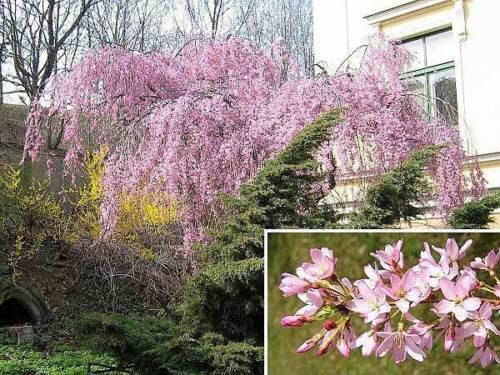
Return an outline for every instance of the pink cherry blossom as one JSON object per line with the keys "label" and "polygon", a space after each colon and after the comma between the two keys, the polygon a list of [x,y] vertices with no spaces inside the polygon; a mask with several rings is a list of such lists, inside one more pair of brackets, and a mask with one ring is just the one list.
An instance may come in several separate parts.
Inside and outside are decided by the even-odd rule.
{"label": "pink cherry blossom", "polygon": [[[193,242],[210,240],[205,229],[224,211],[220,193],[234,193],[255,175],[264,163],[285,147],[299,131],[323,112],[338,108],[346,108],[343,121],[331,131],[331,136],[317,153],[317,158],[325,170],[339,177],[382,173],[398,165],[413,152],[427,145],[448,145],[430,162],[429,175],[437,189],[433,197],[437,203],[436,213],[446,219],[453,209],[462,205],[470,185],[475,198],[485,193],[485,184],[476,163],[471,173],[463,174],[463,165],[468,158],[463,147],[459,130],[440,119],[429,119],[399,76],[411,59],[410,53],[382,36],[374,36],[359,68],[348,76],[344,74],[306,78],[291,71],[283,72],[283,66],[293,66],[293,57],[286,53],[269,53],[240,38],[198,41],[185,47],[180,54],[155,53],[145,55],[118,48],[105,48],[90,52],[67,73],[55,76],[46,86],[39,99],[34,102],[27,121],[25,159],[38,159],[45,146],[45,136],[54,117],[64,122],[63,141],[67,151],[64,163],[65,176],[70,179],[81,172],[83,160],[79,156],[101,144],[109,150],[103,180],[105,195],[101,209],[103,236],[111,236],[116,228],[119,202],[121,194],[167,192],[182,208],[180,219],[183,225],[185,250],[190,251]],[[326,181],[321,188],[326,196],[331,188]],[[332,153],[339,159],[332,162]]]}
{"label": "pink cherry blossom", "polygon": [[338,326],[334,328],[329,330],[325,333],[317,351],[317,355],[322,355],[334,347],[345,357],[349,357],[351,348],[355,348],[356,337],[350,325],[346,325],[348,326],[342,328]]}
{"label": "pink cherry blossom", "polygon": [[403,254],[401,252],[401,248],[403,243],[401,239],[394,245],[386,245],[384,250],[378,250],[374,253],[369,254],[377,259],[380,263],[382,267],[388,271],[394,272],[398,269],[402,269],[404,264],[403,258]]}
{"label": "pink cherry blossom", "polygon": [[288,297],[297,294],[303,293],[307,291],[310,287],[310,283],[302,279],[297,276],[287,273],[283,273],[282,277],[283,277],[279,288],[283,292],[283,296]]}
{"label": "pink cherry blossom", "polygon": [[450,265],[450,260],[445,254],[441,255],[440,259],[438,263],[433,258],[427,243],[424,243],[425,250],[421,252],[421,256],[420,261],[417,267],[419,269],[427,269],[429,273],[429,277],[428,281],[431,288],[435,289],[440,288],[438,284],[440,279],[444,277],[452,281],[458,274],[458,265],[454,263]]}
{"label": "pink cherry blossom", "polygon": [[416,334],[419,336],[416,340],[419,347],[425,352],[430,351],[433,345],[433,329],[435,326],[435,324],[429,324],[416,318],[410,313],[405,313],[403,317],[414,324],[409,327],[408,332]]}
{"label": "pink cherry blossom", "polygon": [[310,250],[310,256],[314,263],[303,263],[301,269],[302,267],[303,272],[309,276],[311,280],[324,279],[329,278],[334,273],[335,266],[337,259],[333,256],[333,252],[329,248],[324,248],[318,249],[314,248]]}
{"label": "pink cherry blossom", "polygon": [[[330,280],[318,279],[319,272],[306,273],[302,266],[297,269],[298,278],[310,282],[308,292],[297,295],[305,304],[294,316],[283,318],[282,324],[286,326],[300,326],[307,322],[323,321],[322,329],[297,348],[297,352],[304,353],[318,345],[317,355],[322,355],[335,348],[347,359],[353,349],[360,348],[363,356],[383,357],[392,351],[392,359],[397,363],[401,363],[409,356],[418,361],[423,361],[426,355],[438,341],[443,340],[444,349],[450,353],[456,353],[470,343],[477,349],[470,363],[479,362],[484,368],[499,360],[491,345],[495,337],[500,336],[500,331],[492,321],[493,311],[500,309],[500,300],[491,299],[491,295],[500,292],[500,283],[494,286],[478,279],[475,271],[470,267],[459,263],[465,250],[456,248],[452,241],[447,241],[448,247],[440,253],[440,262],[436,263],[431,254],[429,245],[425,244],[419,262],[405,271],[399,264],[403,249],[395,250],[393,246],[374,255],[387,266],[382,272],[371,266],[363,267],[368,278],[356,280],[352,283],[346,278],[340,278],[337,273]],[[429,308],[438,318],[429,320],[415,318],[412,310],[418,305]],[[371,323],[370,328],[357,337],[352,330],[351,324],[360,317],[365,323]],[[313,270],[324,261],[317,255],[317,261],[304,268]],[[392,324],[397,324],[397,330],[393,331]],[[431,286],[431,280],[435,280],[436,287]],[[420,309],[417,316],[425,316]],[[484,265],[493,264],[485,259]],[[497,279],[494,273],[489,279]],[[396,302],[388,301],[388,297]],[[467,242],[464,249],[471,243]]]}
{"label": "pink cherry blossom", "polygon": [[442,256],[438,264],[433,260],[425,259],[420,262],[419,267],[426,268],[429,272],[429,286],[432,288],[439,288],[439,279],[446,278],[452,281],[458,274],[458,267],[454,264],[450,265],[446,256]]}
{"label": "pink cherry blossom", "polygon": [[463,328],[467,336],[473,335],[473,343],[475,347],[480,347],[484,346],[489,330],[496,335],[500,335],[500,331],[496,327],[491,321],[492,311],[492,307],[490,303],[484,302],[478,312],[472,313],[471,312],[470,316],[473,321],[464,323]]}
{"label": "pink cherry blossom", "polygon": [[309,290],[305,293],[298,294],[299,299],[301,299],[306,305],[301,308],[297,311],[295,315],[301,315],[309,317],[314,315],[323,305],[323,299],[320,291],[316,289],[314,290]]}
{"label": "pink cherry blossom", "polygon": [[382,289],[378,288],[374,290],[370,289],[363,280],[356,284],[358,289],[360,298],[356,298],[350,301],[347,305],[348,308],[353,311],[362,314],[365,318],[365,323],[369,323],[376,319],[379,315],[390,312],[391,309],[389,305],[386,301],[386,296]]}
{"label": "pink cherry blossom", "polygon": [[378,345],[379,341],[379,337],[377,336],[375,331],[371,330],[366,332],[357,337],[356,344],[356,348],[361,347],[362,347],[362,355],[364,356],[368,356],[372,355],[375,351]]}
{"label": "pink cherry blossom", "polygon": [[356,336],[350,325],[348,325],[341,333],[337,343],[337,348],[342,355],[347,358],[349,357],[351,349],[355,348],[356,346]]}
{"label": "pink cherry blossom", "polygon": [[362,356],[369,356],[373,354],[382,340],[377,334],[382,326],[385,326],[383,330],[388,332],[390,329],[390,320],[387,315],[385,315],[373,321],[370,330],[364,333],[357,337],[355,345],[355,348],[362,347]]}
{"label": "pink cherry blossom", "polygon": [[427,324],[423,322],[418,322],[409,327],[408,332],[416,334],[419,336],[415,340],[420,349],[421,349],[425,352],[431,351],[433,344],[433,334],[432,330],[434,325]]}
{"label": "pink cherry blossom", "polygon": [[471,364],[479,361],[479,362],[483,368],[485,368],[489,366],[495,361],[500,364],[500,356],[489,346],[485,346],[478,349],[478,350],[473,356],[470,360],[469,363]]}
{"label": "pink cherry blossom", "polygon": [[[439,282],[439,285],[444,296],[445,300],[440,301],[436,306],[437,311],[441,314],[453,313],[457,320],[462,321],[468,318],[468,313],[475,311],[481,306],[481,299],[474,297],[467,297],[469,291],[464,284],[464,282],[459,281],[455,283],[443,277]],[[462,280],[468,280],[466,278]]]}
{"label": "pink cherry blossom", "polygon": [[401,328],[394,332],[380,332],[376,334],[384,339],[376,350],[376,355],[379,357],[383,357],[390,351],[392,351],[393,360],[396,364],[405,361],[407,354],[416,360],[422,362],[425,357],[425,352],[417,345],[418,335],[405,331]]}
{"label": "pink cherry blossom", "polygon": [[411,303],[416,304],[422,297],[419,290],[415,288],[417,277],[416,273],[410,269],[402,278],[395,274],[390,275],[390,279],[391,287],[386,286],[385,285],[383,289],[388,296],[392,299],[396,301],[396,305],[402,313],[408,312]]}
{"label": "pink cherry blossom", "polygon": [[496,284],[494,288],[495,294],[498,297],[500,297],[500,284]]}
{"label": "pink cherry blossom", "polygon": [[464,257],[468,249],[472,244],[472,240],[468,239],[460,249],[455,239],[448,239],[446,243],[445,249],[440,248],[432,246],[434,247],[432,248],[440,254],[444,255],[448,258],[453,262],[460,260]]}
{"label": "pink cherry blossom", "polygon": [[496,254],[495,250],[491,250],[485,258],[476,257],[474,261],[472,262],[471,263],[471,267],[478,269],[490,271],[493,271],[495,267],[500,260],[500,250]]}
{"label": "pink cherry blossom", "polygon": [[444,348],[447,352],[454,353],[461,349],[464,343],[466,335],[461,326],[457,325],[454,320],[450,319],[448,315],[445,315],[444,314],[436,328],[442,330],[438,336],[444,335]]}
{"label": "pink cherry blossom", "polygon": [[377,335],[377,332],[384,331],[391,331],[391,325],[389,317],[386,313],[386,315],[381,315],[376,319],[372,322],[370,330],[363,333],[356,338],[356,348],[361,347],[361,355],[366,356],[372,355],[376,351],[378,346],[383,339]]}

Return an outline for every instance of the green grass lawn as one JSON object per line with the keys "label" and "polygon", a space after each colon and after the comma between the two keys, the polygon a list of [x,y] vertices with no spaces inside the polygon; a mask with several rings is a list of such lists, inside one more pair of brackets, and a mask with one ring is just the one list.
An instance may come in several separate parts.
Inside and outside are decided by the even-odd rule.
{"label": "green grass lawn", "polygon": [[[372,374],[376,375],[395,374],[500,374],[500,365],[494,365],[485,371],[479,367],[466,364],[474,351],[468,346],[458,353],[451,355],[442,349],[442,339],[438,342],[422,364],[409,358],[404,363],[397,365],[387,356],[381,359],[370,357],[362,357],[359,350],[351,351],[351,359],[345,359],[337,352],[330,352],[319,358],[315,355],[314,350],[305,354],[296,354],[295,349],[318,330],[318,323],[299,328],[281,328],[279,323],[282,316],[291,315],[301,306],[301,301],[294,297],[284,298],[278,288],[282,272],[295,273],[295,269],[304,261],[309,261],[309,248],[326,246],[333,250],[338,259],[336,270],[340,277],[347,277],[353,281],[364,276],[362,267],[375,259],[368,254],[382,247],[386,244],[395,242],[400,239],[404,240],[403,248],[406,265],[414,265],[419,256],[424,241],[443,247],[448,236],[444,233],[423,234],[393,233],[322,234],[302,233],[270,233],[269,237],[268,256],[268,363],[269,375],[285,374],[290,375],[303,374]],[[469,237],[475,241],[469,252],[468,259],[478,256],[483,256],[492,248],[500,248],[500,235],[493,233],[476,233],[468,235],[454,233],[449,236],[454,237],[460,245]],[[359,328],[367,326],[357,324],[355,328],[357,334],[365,332]]]}

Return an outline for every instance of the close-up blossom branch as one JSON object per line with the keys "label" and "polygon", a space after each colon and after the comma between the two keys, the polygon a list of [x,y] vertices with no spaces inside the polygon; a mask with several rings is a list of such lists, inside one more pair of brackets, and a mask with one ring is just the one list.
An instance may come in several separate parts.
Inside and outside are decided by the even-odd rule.
{"label": "close-up blossom branch", "polygon": [[[424,243],[417,264],[405,264],[402,240],[370,254],[376,261],[364,267],[366,277],[352,282],[337,273],[337,259],[332,250],[325,248],[310,248],[311,262],[305,262],[296,269],[295,275],[284,273],[279,287],[285,297],[296,296],[306,304],[292,315],[283,317],[280,324],[284,327],[299,327],[309,324],[319,324],[318,331],[297,348],[297,353],[304,353],[315,349],[318,356],[337,349],[344,357],[349,357],[351,351],[360,348],[363,356],[385,357],[390,354],[395,363],[400,363],[410,358],[422,362],[434,345],[443,345],[446,352],[453,353],[461,350],[467,343],[474,347],[475,353],[469,360],[469,364],[478,364],[484,368],[500,362],[500,357],[495,343],[500,333],[493,319],[500,309],[500,281],[497,273],[500,260],[500,249],[490,251],[485,258],[476,257],[472,262],[465,262],[464,257],[472,245],[472,240],[468,240],[460,247],[454,239],[447,239],[444,249]],[[358,323],[365,326],[360,332],[354,333],[354,325]]]}

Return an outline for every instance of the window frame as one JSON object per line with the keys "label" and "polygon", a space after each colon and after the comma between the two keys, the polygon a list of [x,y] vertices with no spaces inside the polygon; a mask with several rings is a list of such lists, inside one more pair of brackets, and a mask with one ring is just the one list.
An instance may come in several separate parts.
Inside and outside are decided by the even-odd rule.
{"label": "window frame", "polygon": [[[432,74],[454,69],[456,74],[456,67],[455,60],[452,60],[430,66],[427,66],[427,62],[428,58],[427,53],[427,38],[437,34],[448,32],[453,30],[452,26],[448,26],[431,32],[419,34],[419,35],[401,39],[401,43],[403,44],[417,40],[422,40],[423,44],[423,54],[424,62],[423,60],[424,68],[415,69],[405,72],[400,75],[400,79],[404,81],[415,78],[424,77],[424,94],[427,98],[425,107],[424,108],[429,116],[436,116],[436,108],[435,99],[432,94],[432,88],[430,80]],[[458,87],[456,87],[457,93],[458,96]]]}

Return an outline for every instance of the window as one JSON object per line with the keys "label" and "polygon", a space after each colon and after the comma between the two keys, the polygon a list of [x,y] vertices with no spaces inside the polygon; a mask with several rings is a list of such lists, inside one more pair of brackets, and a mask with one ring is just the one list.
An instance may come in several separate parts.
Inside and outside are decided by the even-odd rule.
{"label": "window", "polygon": [[453,53],[453,36],[451,28],[426,35],[421,37],[404,40],[403,44],[415,57],[408,71],[401,76],[405,81],[409,90],[417,95],[424,109],[432,116],[440,115],[447,119],[451,124],[458,124],[457,107],[457,94],[455,76],[455,69]]}

